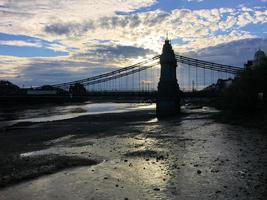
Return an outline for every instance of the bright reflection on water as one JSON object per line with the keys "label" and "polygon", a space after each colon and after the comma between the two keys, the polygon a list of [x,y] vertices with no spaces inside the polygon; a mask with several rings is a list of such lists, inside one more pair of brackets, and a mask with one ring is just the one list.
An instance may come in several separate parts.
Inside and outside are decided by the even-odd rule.
{"label": "bright reflection on water", "polygon": [[19,122],[42,122],[60,120],[68,119],[86,115],[98,114],[109,113],[114,113],[127,112],[137,110],[143,110],[148,109],[155,108],[155,104],[137,103],[99,103],[85,102],[87,103],[73,105],[47,106],[39,108],[28,108],[23,110],[15,111],[14,110],[10,111],[0,112],[0,120],[2,124],[8,123],[13,124]]}

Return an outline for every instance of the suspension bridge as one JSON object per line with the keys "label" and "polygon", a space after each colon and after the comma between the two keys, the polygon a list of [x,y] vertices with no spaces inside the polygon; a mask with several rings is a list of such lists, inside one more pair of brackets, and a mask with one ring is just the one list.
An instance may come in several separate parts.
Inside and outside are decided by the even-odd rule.
{"label": "suspension bridge", "polygon": [[[87,89],[88,93],[95,94],[121,93],[129,93],[133,94],[138,93],[155,93],[157,90],[158,83],[160,79],[160,55],[158,55],[153,57],[132,65],[98,75],[79,80],[51,85],[54,87],[67,90],[76,84],[81,84]],[[204,88],[217,82],[218,79],[227,79],[232,78],[243,70],[243,68],[201,60],[180,55],[175,52],[175,58],[178,65],[176,72],[179,85],[181,90],[185,92],[195,90],[201,90]]]}

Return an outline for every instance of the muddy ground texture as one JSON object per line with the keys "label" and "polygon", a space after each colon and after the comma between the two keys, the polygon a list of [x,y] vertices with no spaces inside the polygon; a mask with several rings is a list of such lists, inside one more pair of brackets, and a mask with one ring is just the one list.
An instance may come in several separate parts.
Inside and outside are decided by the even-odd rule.
{"label": "muddy ground texture", "polygon": [[45,199],[49,193],[49,199],[169,199],[265,199],[267,195],[267,135],[262,127],[245,127],[238,125],[228,124],[226,120],[220,121],[218,113],[208,108],[203,108],[198,110],[186,111],[178,117],[162,121],[156,121],[154,110],[135,112],[86,116],[62,121],[42,123],[24,123],[2,129],[0,136],[0,184],[3,188],[0,192],[0,199],[20,199],[21,195],[25,196],[21,199]]}
{"label": "muddy ground texture", "polygon": [[115,114],[108,114],[89,116],[66,120],[53,122],[39,123],[24,122],[11,126],[0,129],[0,188],[14,184],[43,175],[52,173],[71,167],[97,164],[99,161],[93,159],[89,157],[85,158],[74,156],[70,156],[60,155],[55,153],[36,156],[22,156],[20,155],[26,152],[37,151],[43,149],[49,148],[59,141],[64,136],[72,135],[72,138],[89,137],[98,138],[116,134],[124,134],[119,129],[127,126],[127,123],[131,122],[137,118],[142,121],[150,119],[154,113],[141,111],[142,112],[135,112]]}

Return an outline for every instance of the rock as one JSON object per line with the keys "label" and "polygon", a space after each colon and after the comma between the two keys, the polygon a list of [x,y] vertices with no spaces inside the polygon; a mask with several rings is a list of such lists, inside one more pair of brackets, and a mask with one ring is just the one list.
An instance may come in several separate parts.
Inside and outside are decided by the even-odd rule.
{"label": "rock", "polygon": [[154,191],[160,191],[160,188],[154,188]]}
{"label": "rock", "polygon": [[260,185],[257,185],[253,188],[257,189],[260,188]]}
{"label": "rock", "polygon": [[210,171],[213,173],[218,173],[220,171],[218,169],[214,169]]}

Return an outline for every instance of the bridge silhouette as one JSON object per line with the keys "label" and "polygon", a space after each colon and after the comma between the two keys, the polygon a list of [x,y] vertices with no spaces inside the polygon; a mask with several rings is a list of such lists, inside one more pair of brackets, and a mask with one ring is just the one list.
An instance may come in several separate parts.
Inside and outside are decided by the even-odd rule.
{"label": "bridge silhouette", "polygon": [[[76,84],[82,84],[86,88],[88,92],[119,92],[153,92],[157,90],[157,85],[160,75],[160,55],[158,55],[153,57],[132,65],[98,75],[74,81],[56,84],[51,86],[64,89],[68,89]],[[181,90],[186,91],[202,89],[214,83],[216,83],[218,79],[225,79],[232,78],[243,70],[244,68],[211,62],[180,55],[175,52],[175,57],[178,65],[176,73],[178,74],[178,80]]]}

